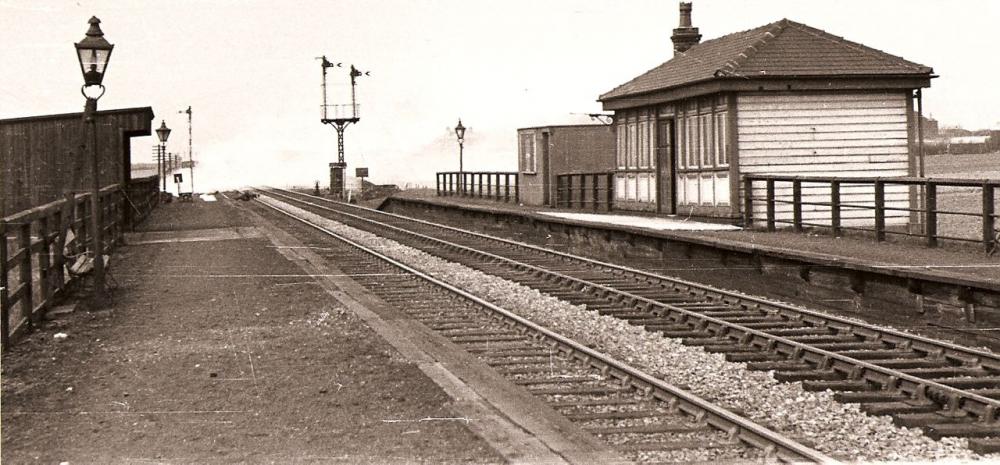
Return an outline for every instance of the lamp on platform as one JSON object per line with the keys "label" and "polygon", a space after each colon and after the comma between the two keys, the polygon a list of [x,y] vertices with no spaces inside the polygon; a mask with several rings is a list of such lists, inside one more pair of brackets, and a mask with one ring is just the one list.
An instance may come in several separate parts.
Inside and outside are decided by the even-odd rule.
{"label": "lamp on platform", "polygon": [[161,127],[155,130],[160,141],[158,159],[157,157],[158,165],[158,171],[159,169],[162,183],[162,187],[161,192],[166,192],[166,175],[167,168],[165,156],[166,156],[165,146],[171,131],[165,124],[165,120],[161,120]]}
{"label": "lamp on platform", "polygon": [[104,250],[102,238],[102,212],[100,198],[101,186],[96,126],[94,115],[97,109],[97,101],[104,93],[105,89],[102,84],[113,47],[106,39],[100,27],[100,20],[95,16],[88,21],[90,26],[82,40],[75,45],[84,81],[81,92],[85,97],[84,120],[89,130],[89,141],[85,145],[89,146],[91,158],[92,177],[90,227],[90,233],[92,240],[91,252],[93,256],[93,306],[97,308],[102,307],[105,299]]}
{"label": "lamp on platform", "polygon": [[460,148],[459,165],[459,192],[464,195],[465,191],[464,187],[465,183],[463,164],[463,160],[464,138],[466,129],[463,125],[460,118],[456,127],[455,126],[455,131]]}

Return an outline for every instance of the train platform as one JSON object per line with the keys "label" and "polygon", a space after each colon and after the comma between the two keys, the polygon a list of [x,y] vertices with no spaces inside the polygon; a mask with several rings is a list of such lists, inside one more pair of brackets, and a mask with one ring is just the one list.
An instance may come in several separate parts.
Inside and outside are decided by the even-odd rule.
{"label": "train platform", "polygon": [[854,317],[1000,350],[1000,254],[985,254],[980,247],[948,244],[933,249],[911,241],[875,242],[871,236],[853,235],[837,238],[821,233],[772,232],[742,229],[715,223],[697,222],[687,218],[646,215],[617,211],[606,213],[520,205],[476,198],[436,196],[434,191],[415,190],[396,193],[378,205],[382,210],[449,224],[460,224],[489,233],[626,265]]}
{"label": "train platform", "polygon": [[486,399],[398,325],[335,286],[343,276],[334,268],[320,267],[308,257],[309,251],[241,202],[222,196],[216,201],[162,204],[114,255],[110,272],[113,277],[111,302],[104,308],[66,312],[29,334],[2,357],[3,463],[289,463],[585,463],[601,455],[578,455],[577,444],[546,428],[539,414],[533,420],[540,435],[500,413]]}

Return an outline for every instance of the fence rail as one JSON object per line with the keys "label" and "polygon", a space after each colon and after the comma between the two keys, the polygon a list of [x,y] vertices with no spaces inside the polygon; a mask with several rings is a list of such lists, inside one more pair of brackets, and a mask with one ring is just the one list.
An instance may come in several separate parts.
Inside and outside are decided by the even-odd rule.
{"label": "fence rail", "polygon": [[436,195],[441,196],[455,196],[484,198],[507,202],[519,203],[520,198],[517,172],[437,172],[436,177]]}
{"label": "fence rail", "polygon": [[841,236],[846,229],[872,233],[876,241],[884,241],[888,235],[916,236],[924,238],[927,247],[937,247],[939,239],[981,243],[987,252],[992,252],[997,248],[996,196],[1000,191],[1000,180],[899,177],[890,178],[753,175],[745,175],[743,179],[743,221],[746,227],[753,227],[761,213],[767,230],[774,231],[778,224],[789,224],[797,232],[806,227],[829,229],[834,236]]}
{"label": "fence rail", "polygon": [[614,194],[615,172],[591,172],[589,173],[574,173],[560,174],[556,176],[556,207],[573,208],[612,211],[614,203]]}
{"label": "fence rail", "polygon": [[[5,352],[17,336],[37,325],[46,311],[62,293],[73,277],[67,273],[68,261],[83,255],[94,256],[90,224],[91,210],[90,193],[76,195],[67,194],[66,198],[0,218],[0,346]],[[105,187],[100,192],[102,243],[102,254],[108,255],[115,244],[121,241],[125,226],[133,227],[147,215],[157,202],[157,177],[136,179],[124,190],[117,184]]]}

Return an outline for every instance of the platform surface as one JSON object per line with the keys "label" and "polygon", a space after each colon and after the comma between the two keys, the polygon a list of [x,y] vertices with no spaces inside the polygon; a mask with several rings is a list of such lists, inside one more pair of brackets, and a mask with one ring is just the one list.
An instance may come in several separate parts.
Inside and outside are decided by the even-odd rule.
{"label": "platform surface", "polygon": [[2,356],[2,447],[4,463],[171,463],[504,463],[495,449],[468,428],[468,419],[455,418],[451,397],[355,314],[347,309],[271,242],[238,202],[223,198],[213,203],[195,197],[194,202],[161,204],[128,245],[118,249],[111,272],[118,283],[107,308],[72,312],[35,331]]}

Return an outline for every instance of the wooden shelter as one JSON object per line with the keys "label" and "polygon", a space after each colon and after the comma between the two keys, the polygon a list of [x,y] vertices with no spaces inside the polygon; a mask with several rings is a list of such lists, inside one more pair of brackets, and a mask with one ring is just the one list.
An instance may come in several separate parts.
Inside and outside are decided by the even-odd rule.
{"label": "wooden shelter", "polygon": [[[91,161],[86,143],[86,125],[81,112],[0,120],[0,214],[6,215],[63,198],[66,193],[88,191],[92,188]],[[101,185],[105,186],[117,183],[126,186],[131,179],[131,164],[130,145],[132,137],[151,135],[153,112],[150,107],[99,111],[95,113]]]}
{"label": "wooden shelter", "polygon": [[[744,174],[783,174],[854,176],[904,176],[917,174],[918,148],[914,100],[920,98],[920,89],[930,86],[933,69],[788,19],[703,42],[697,28],[691,26],[691,3],[680,3],[680,25],[673,33],[674,58],[600,96],[599,101],[615,114],[616,146],[615,208],[737,219],[740,215],[740,177]],[[906,204],[909,193],[904,189],[887,193],[887,201]]]}

